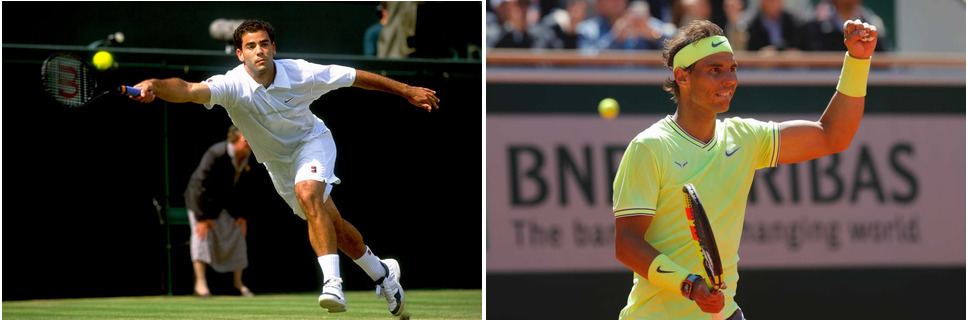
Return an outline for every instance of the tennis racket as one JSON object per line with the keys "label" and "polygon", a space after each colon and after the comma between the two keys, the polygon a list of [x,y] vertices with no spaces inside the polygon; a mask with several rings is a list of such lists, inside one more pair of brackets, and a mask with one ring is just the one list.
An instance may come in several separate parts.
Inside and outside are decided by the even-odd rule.
{"label": "tennis racket", "polygon": [[45,91],[58,102],[64,106],[77,108],[89,105],[93,101],[108,94],[121,94],[131,96],[139,96],[142,90],[129,86],[107,87],[99,86],[97,75],[93,69],[76,55],[62,52],[53,54],[44,61],[41,72],[41,78]]}
{"label": "tennis racket", "polygon": [[[684,198],[686,215],[690,223],[690,227],[693,239],[697,242],[705,271],[706,275],[707,285],[711,292],[725,288],[722,277],[723,269],[718,249],[712,229],[705,211],[694,186],[690,183],[685,185],[682,190]],[[723,320],[722,313],[716,313],[711,316],[715,320]]]}

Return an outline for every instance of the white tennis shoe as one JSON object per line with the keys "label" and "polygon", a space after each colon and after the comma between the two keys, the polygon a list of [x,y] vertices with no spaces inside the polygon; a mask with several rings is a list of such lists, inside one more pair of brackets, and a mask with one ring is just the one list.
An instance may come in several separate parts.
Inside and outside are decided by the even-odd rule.
{"label": "white tennis shoe", "polygon": [[402,316],[404,309],[404,292],[399,282],[400,276],[400,270],[399,263],[394,259],[385,259],[381,261],[386,271],[387,275],[377,281],[376,292],[377,296],[387,300],[389,312],[396,316]]}
{"label": "white tennis shoe", "polygon": [[331,278],[324,283],[321,295],[319,296],[318,301],[320,307],[327,309],[330,313],[345,312],[347,308],[341,286],[342,280],[341,278]]}

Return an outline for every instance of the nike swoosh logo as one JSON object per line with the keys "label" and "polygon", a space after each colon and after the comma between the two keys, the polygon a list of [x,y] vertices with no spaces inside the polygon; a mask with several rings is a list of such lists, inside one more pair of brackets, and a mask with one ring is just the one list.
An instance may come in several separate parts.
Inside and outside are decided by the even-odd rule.
{"label": "nike swoosh logo", "polygon": [[726,156],[729,157],[731,156],[741,148],[739,147],[738,147],[731,152],[728,151],[728,149],[725,153]]}
{"label": "nike swoosh logo", "polygon": [[716,43],[712,43],[712,47],[717,47],[722,44],[726,42],[726,40]]}
{"label": "nike swoosh logo", "polygon": [[666,271],[660,268],[662,267],[660,266],[657,268],[657,272],[662,273],[672,273],[675,271]]}
{"label": "nike swoosh logo", "polygon": [[284,101],[284,103],[288,103],[289,102],[294,98],[292,97]]}

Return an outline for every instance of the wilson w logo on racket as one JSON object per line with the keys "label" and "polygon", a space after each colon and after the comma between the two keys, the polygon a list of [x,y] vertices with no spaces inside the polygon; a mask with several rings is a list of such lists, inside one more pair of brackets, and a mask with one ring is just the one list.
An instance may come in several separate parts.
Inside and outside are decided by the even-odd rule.
{"label": "wilson w logo on racket", "polygon": [[75,97],[80,91],[77,84],[78,74],[77,68],[69,65],[62,64],[58,66],[58,71],[60,74],[57,80],[57,94],[64,99],[70,99]]}
{"label": "wilson w logo on racket", "polygon": [[686,184],[683,188],[683,194],[686,210],[686,216],[690,223],[690,229],[693,239],[697,242],[699,249],[699,253],[702,259],[707,278],[707,284],[711,291],[718,290],[725,288],[722,278],[723,269],[718,249],[713,232],[707,215],[702,205],[697,192],[692,184]]}

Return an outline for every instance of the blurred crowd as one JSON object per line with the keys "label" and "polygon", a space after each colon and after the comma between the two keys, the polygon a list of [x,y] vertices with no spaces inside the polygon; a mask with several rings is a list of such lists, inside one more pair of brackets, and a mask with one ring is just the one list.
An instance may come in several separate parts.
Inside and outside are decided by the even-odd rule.
{"label": "blurred crowd", "polygon": [[678,28],[694,20],[708,20],[720,26],[725,31],[733,50],[770,51],[800,50],[805,51],[843,51],[843,22],[858,19],[875,25],[879,33],[877,51],[891,50],[892,45],[888,42],[887,31],[881,18],[859,0],[575,0],[488,0],[486,16],[486,44],[488,48],[514,48],[600,50],[662,50],[664,41],[674,36]]}

